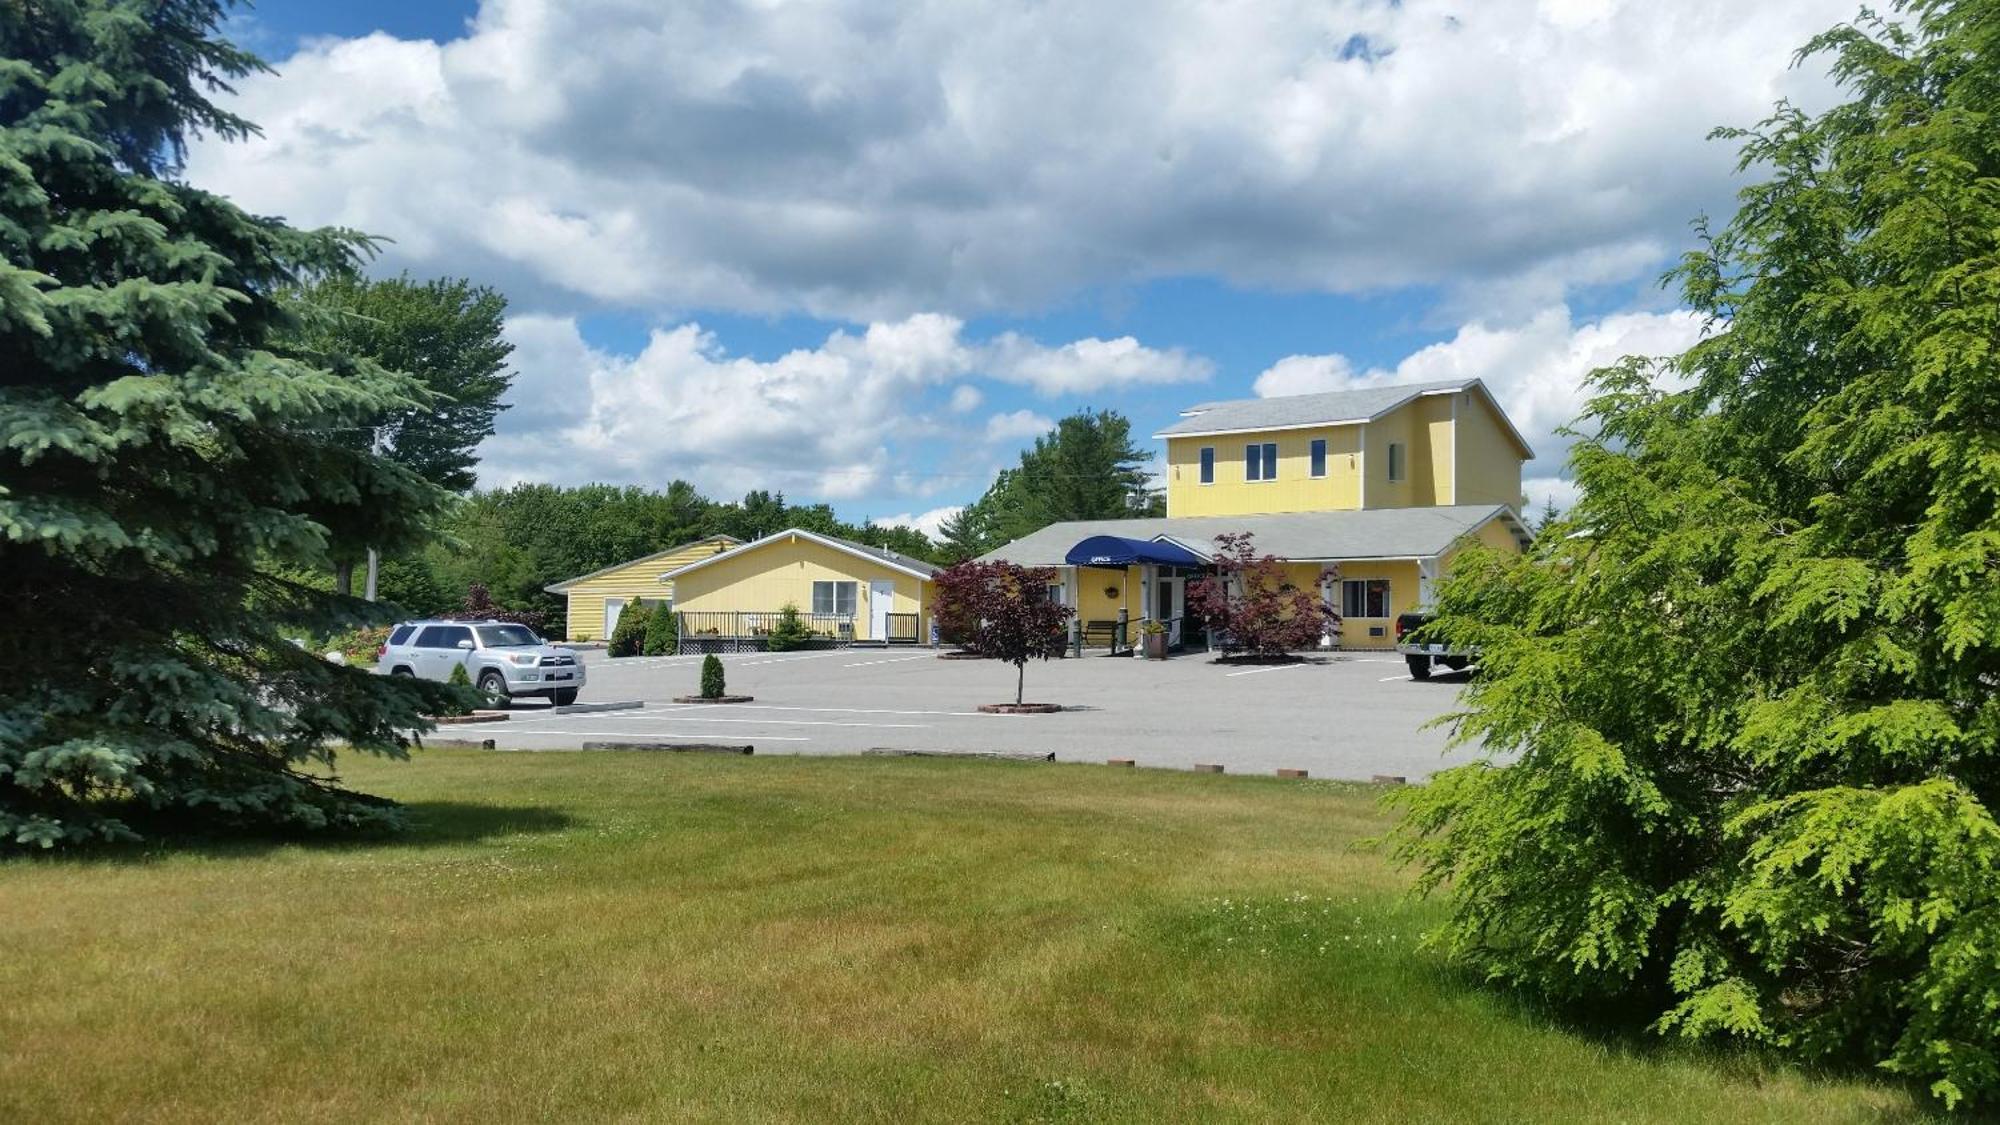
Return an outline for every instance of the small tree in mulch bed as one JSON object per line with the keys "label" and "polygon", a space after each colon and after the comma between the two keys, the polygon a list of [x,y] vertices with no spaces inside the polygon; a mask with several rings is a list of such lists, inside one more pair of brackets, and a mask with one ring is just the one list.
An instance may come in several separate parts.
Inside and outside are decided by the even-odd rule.
{"label": "small tree in mulch bed", "polygon": [[936,600],[934,614],[941,640],[954,644],[968,653],[977,653],[981,606],[989,579],[984,566],[968,560],[938,572],[932,577]]}
{"label": "small tree in mulch bed", "polygon": [[1187,593],[1188,606],[1213,628],[1229,636],[1228,650],[1268,659],[1319,646],[1323,636],[1339,637],[1340,617],[1311,590],[1291,584],[1281,561],[1271,555],[1257,556],[1250,533],[1229,533],[1215,537],[1219,548],[1212,562],[1219,572],[1195,584]]}
{"label": "small tree in mulch bed", "polygon": [[705,658],[702,664],[700,693],[702,698],[711,699],[721,699],[726,693],[724,665],[716,654],[710,653]]}
{"label": "small tree in mulch bed", "polygon": [[1052,568],[1025,568],[1006,562],[985,563],[965,562],[940,573],[936,580],[939,620],[948,620],[969,631],[961,633],[969,650],[1016,665],[1017,672],[1016,708],[1023,705],[1025,666],[1029,659],[1048,659],[1063,656],[1071,608],[1047,600],[1046,589],[1056,578]]}

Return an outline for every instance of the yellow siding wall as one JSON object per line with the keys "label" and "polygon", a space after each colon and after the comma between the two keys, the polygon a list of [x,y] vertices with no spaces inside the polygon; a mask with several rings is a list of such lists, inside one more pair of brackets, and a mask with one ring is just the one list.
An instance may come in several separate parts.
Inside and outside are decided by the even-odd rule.
{"label": "yellow siding wall", "polygon": [[1457,490],[1460,504],[1506,504],[1519,512],[1526,503],[1522,494],[1521,453],[1492,408],[1480,394],[1463,393],[1458,396],[1458,469]]}
{"label": "yellow siding wall", "polygon": [[1077,571],[1078,604],[1076,616],[1080,622],[1115,621],[1122,606],[1129,610],[1128,618],[1135,632],[1143,613],[1143,596],[1140,567],[1128,567],[1121,571],[1107,568],[1079,567]]}
{"label": "yellow siding wall", "polygon": [[[1433,396],[1442,403],[1443,421],[1438,425],[1432,398],[1419,398],[1365,425],[1366,449],[1364,466],[1366,474],[1365,507],[1372,509],[1432,506],[1449,503],[1449,460],[1444,461],[1445,473],[1441,480],[1438,474],[1438,458],[1432,446],[1433,434],[1449,435],[1451,423],[1449,397]],[[1389,480],[1389,444],[1398,442],[1404,446],[1404,480]]]}
{"label": "yellow siding wall", "polygon": [[1454,437],[1453,395],[1430,395],[1419,398],[1416,408],[1426,433],[1425,441],[1429,452],[1429,468],[1436,505],[1447,506],[1457,503],[1453,495],[1453,463],[1456,453]]}
{"label": "yellow siding wall", "polygon": [[660,576],[714,554],[733,545],[730,541],[703,541],[680,551],[654,558],[642,559],[603,574],[578,581],[567,591],[567,639],[574,641],[603,639],[605,602],[611,598],[624,598],[628,604],[641,599],[649,601],[667,600],[675,596],[672,585],[659,582]]}
{"label": "yellow siding wall", "polygon": [[[1354,561],[1339,564],[1339,579],[1344,580],[1388,579],[1389,583],[1389,617],[1344,617],[1342,623],[1342,650],[1381,650],[1394,648],[1394,616],[1417,608],[1419,597],[1419,567],[1415,561]],[[1342,609],[1341,594],[1336,589],[1334,607],[1338,611]],[[1370,636],[1372,628],[1381,628],[1382,636]],[[1317,565],[1312,580],[1317,581]]]}
{"label": "yellow siding wall", "polygon": [[[1263,514],[1284,512],[1350,510],[1360,508],[1357,456],[1361,426],[1349,425],[1312,429],[1168,439],[1166,483],[1168,517]],[[1278,477],[1272,481],[1248,481],[1245,474],[1245,447],[1272,441],[1278,443]],[[1328,441],[1327,474],[1323,479],[1310,477],[1310,442],[1322,438]],[[1200,484],[1200,449],[1215,448],[1215,481],[1209,485]]]}
{"label": "yellow siding wall", "polygon": [[[676,579],[676,610],[691,612],[776,612],[789,602],[805,613],[812,609],[812,586],[815,581],[856,581],[855,635],[856,639],[873,639],[869,581],[893,580],[896,586],[892,613],[929,613],[929,581],[801,537],[792,537],[751,550],[739,550],[730,557]],[[920,637],[927,637],[927,619],[920,621]]]}

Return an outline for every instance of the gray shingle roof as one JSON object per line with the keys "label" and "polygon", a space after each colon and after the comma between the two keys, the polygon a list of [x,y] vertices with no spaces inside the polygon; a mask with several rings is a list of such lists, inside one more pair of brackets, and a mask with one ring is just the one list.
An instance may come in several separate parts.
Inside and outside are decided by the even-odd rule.
{"label": "gray shingle roof", "polygon": [[1207,403],[1189,409],[1196,413],[1159,431],[1154,437],[1280,428],[1370,420],[1424,393],[1463,390],[1480,381],[1465,379],[1362,388],[1352,390]]}
{"label": "gray shingle roof", "polygon": [[822,538],[839,543],[857,552],[875,557],[891,564],[923,572],[927,575],[933,575],[942,568],[916,557],[895,552],[886,548],[869,545],[833,536],[822,536]]}
{"label": "gray shingle roof", "polygon": [[1004,560],[1027,566],[1059,566],[1070,547],[1095,534],[1149,540],[1164,535],[1205,556],[1213,555],[1216,535],[1228,532],[1251,532],[1256,550],[1290,560],[1310,560],[1430,557],[1441,553],[1461,537],[1493,518],[1505,518],[1521,538],[1527,533],[1509,509],[1499,504],[1233,516],[1156,518],[1057,523],[981,556],[981,561]]}

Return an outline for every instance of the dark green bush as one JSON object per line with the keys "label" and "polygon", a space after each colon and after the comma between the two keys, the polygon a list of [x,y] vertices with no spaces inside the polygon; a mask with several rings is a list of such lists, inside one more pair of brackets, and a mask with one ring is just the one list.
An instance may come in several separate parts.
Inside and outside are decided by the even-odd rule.
{"label": "dark green bush", "polygon": [[675,615],[670,605],[662,602],[648,615],[643,643],[643,653],[649,656],[668,655],[677,651],[677,624]]}
{"label": "dark green bush", "polygon": [[651,619],[641,604],[633,604],[627,606],[620,616],[608,641],[608,655],[612,657],[626,657],[639,655],[644,647]]}
{"label": "dark green bush", "polygon": [[725,675],[723,665],[718,656],[712,653],[703,660],[701,675],[701,697],[710,699],[719,698],[726,693]]}
{"label": "dark green bush", "polygon": [[795,604],[788,603],[780,611],[779,620],[768,635],[767,641],[770,651],[788,651],[802,648],[813,639],[813,632],[804,621]]}

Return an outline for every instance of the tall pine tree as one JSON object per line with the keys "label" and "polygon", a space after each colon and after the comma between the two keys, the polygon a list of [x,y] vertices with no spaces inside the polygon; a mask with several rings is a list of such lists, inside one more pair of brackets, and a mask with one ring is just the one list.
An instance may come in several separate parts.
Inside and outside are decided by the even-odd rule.
{"label": "tall pine tree", "polygon": [[0,667],[0,847],[135,837],[155,826],[323,830],[393,822],[392,806],[343,791],[326,777],[334,744],[399,755],[440,689],[325,663],[286,638],[359,619],[365,604],[318,593],[275,576],[272,564],[325,565],[329,543],[411,544],[443,500],[441,491],[349,439],[366,420],[427,402],[420,384],[369,361],[329,354],[305,361],[282,344],[295,322],[278,295],[295,286],[351,273],[367,243],[351,231],[302,231],[253,215],[176,179],[186,137],[199,130],[234,139],[253,130],[209,97],[262,64],[218,37],[225,6],[215,0],[14,0],[0,4],[0,483],[0,595],[11,643]]}

